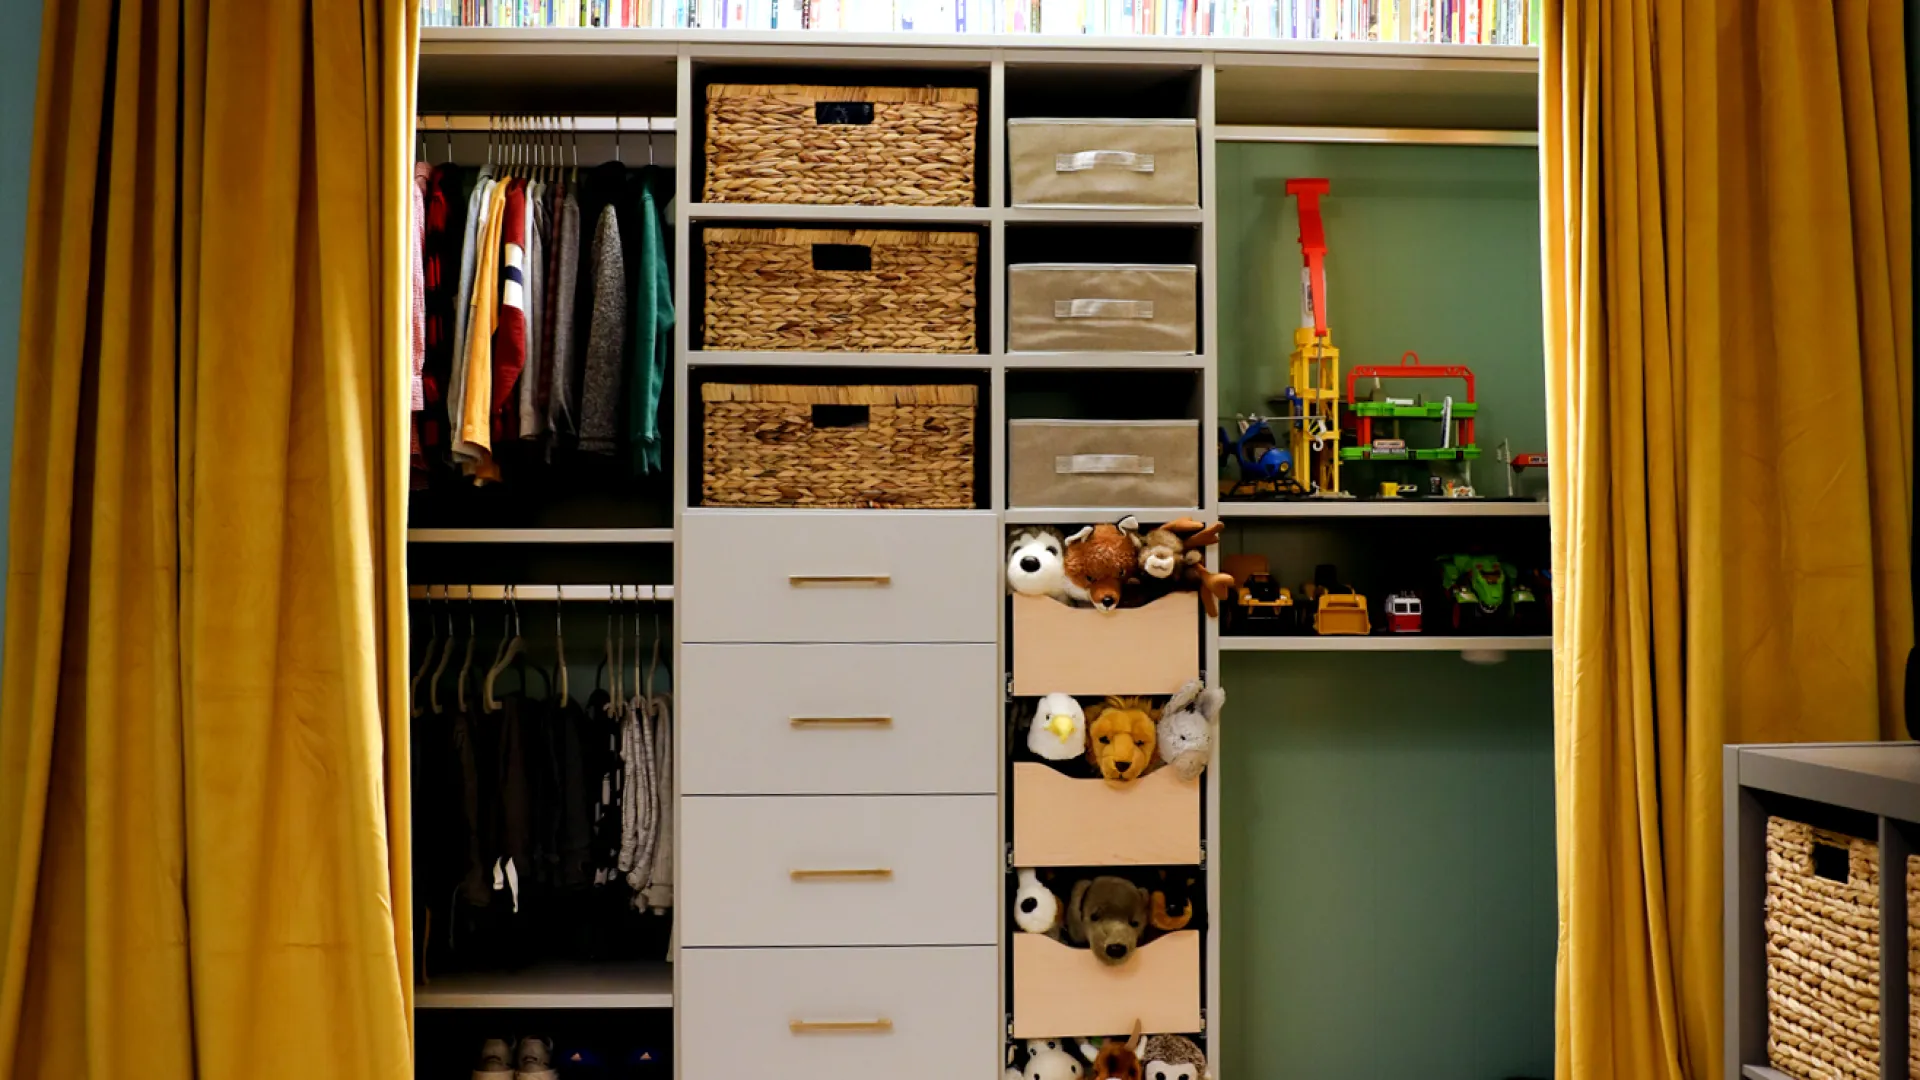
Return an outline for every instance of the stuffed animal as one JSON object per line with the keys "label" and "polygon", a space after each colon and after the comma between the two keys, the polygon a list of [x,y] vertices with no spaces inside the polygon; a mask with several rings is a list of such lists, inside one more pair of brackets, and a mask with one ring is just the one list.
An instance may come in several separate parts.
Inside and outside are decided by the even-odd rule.
{"label": "stuffed animal", "polygon": [[1075,600],[1088,603],[1105,612],[1119,608],[1123,585],[1137,574],[1139,545],[1137,518],[1130,516],[1115,524],[1101,524],[1083,528],[1066,539],[1064,563],[1068,584],[1068,594]]}
{"label": "stuffed animal", "polygon": [[1086,711],[1087,756],[1107,781],[1118,784],[1134,780],[1150,771],[1157,758],[1158,735],[1156,726],[1161,714],[1160,710],[1152,708],[1146,699],[1135,697],[1110,697]]}
{"label": "stuffed animal", "polygon": [[1138,1055],[1144,1066],[1144,1080],[1212,1080],[1204,1053],[1192,1040],[1180,1035],[1156,1035],[1146,1039]]}
{"label": "stuffed animal", "polygon": [[1217,542],[1225,526],[1220,521],[1206,526],[1187,517],[1166,524],[1148,533],[1142,541],[1140,569],[1147,576],[1199,591],[1207,614],[1212,618],[1219,615],[1219,601],[1229,596],[1234,580],[1231,574],[1209,572],[1205,566],[1205,548]]}
{"label": "stuffed animal", "polygon": [[1048,886],[1040,880],[1036,870],[1027,868],[1018,869],[1018,884],[1016,893],[1014,919],[1019,928],[1025,932],[1050,935],[1057,932],[1061,924],[1061,912],[1058,898]]}
{"label": "stuffed animal", "polygon": [[1009,546],[1007,578],[1010,589],[1016,594],[1046,596],[1065,602],[1070,602],[1069,585],[1064,566],[1065,542],[1060,531],[1051,527],[1030,527],[1015,532]]}
{"label": "stuffed animal", "polygon": [[1029,728],[1027,746],[1037,756],[1048,761],[1068,761],[1083,756],[1086,750],[1086,717],[1081,705],[1069,694],[1048,694],[1041,699]]}
{"label": "stuffed animal", "polygon": [[1160,869],[1150,891],[1150,924],[1159,931],[1170,932],[1185,928],[1191,921],[1194,914],[1193,900],[1198,881],[1191,871]]}
{"label": "stuffed animal", "polygon": [[1131,1037],[1125,1040],[1110,1038],[1104,1042],[1094,1060],[1091,1076],[1095,1080],[1142,1080],[1142,1067],[1139,1052],[1142,1040],[1140,1023],[1136,1020]]}
{"label": "stuffed animal", "polygon": [[1224,690],[1217,687],[1203,691],[1198,680],[1189,682],[1169,701],[1157,723],[1157,750],[1159,758],[1173,768],[1183,781],[1192,781],[1199,776],[1210,760],[1213,738],[1213,726],[1218,720],[1225,698]]}
{"label": "stuffed animal", "polygon": [[1076,1080],[1084,1075],[1085,1067],[1067,1039],[1030,1039],[1021,1047],[1009,1046],[1009,1066],[1005,1074],[1005,1080]]}
{"label": "stuffed animal", "polygon": [[1076,881],[1067,906],[1065,926],[1067,943],[1087,946],[1099,961],[1110,966],[1121,965],[1131,956],[1147,923],[1149,900],[1148,890],[1124,878],[1112,875],[1102,875]]}

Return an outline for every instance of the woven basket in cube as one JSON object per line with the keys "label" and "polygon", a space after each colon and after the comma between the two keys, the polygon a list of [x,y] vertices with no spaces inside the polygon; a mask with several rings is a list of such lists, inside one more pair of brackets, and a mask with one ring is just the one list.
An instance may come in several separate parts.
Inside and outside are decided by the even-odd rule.
{"label": "woven basket in cube", "polygon": [[701,388],[704,407],[703,468],[704,504],[714,506],[933,509],[974,508],[976,388],[969,386],[814,386],[707,384]]}
{"label": "woven basket in cube", "polygon": [[[1773,1068],[1800,1080],[1878,1080],[1880,1047],[1879,1016],[1879,910],[1878,854],[1875,842],[1824,831],[1780,818],[1768,818],[1765,912],[1768,1001],[1768,1051]],[[1846,881],[1815,872],[1815,848],[1828,848],[1836,865],[1844,855]]]}
{"label": "woven basket in cube", "polygon": [[970,88],[915,88],[713,84],[707,89],[706,172],[703,199],[708,202],[925,206],[972,206],[975,200],[975,142],[978,123],[978,92]]}
{"label": "woven basket in cube", "polygon": [[[976,353],[978,235],[973,232],[709,228],[704,233],[706,289],[702,340],[706,348],[732,350],[787,350]],[[851,262],[823,259],[816,247],[865,256]]]}
{"label": "woven basket in cube", "polygon": [[1920,1080],[1920,856],[1910,856],[1907,861],[1906,874],[1907,921],[1907,976],[1909,992],[1909,1050],[1908,1067],[1910,1080]]}

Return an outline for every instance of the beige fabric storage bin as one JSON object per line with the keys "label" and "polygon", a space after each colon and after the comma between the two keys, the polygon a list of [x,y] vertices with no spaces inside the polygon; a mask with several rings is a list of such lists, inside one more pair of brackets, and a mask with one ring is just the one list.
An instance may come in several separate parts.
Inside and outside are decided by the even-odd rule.
{"label": "beige fabric storage bin", "polygon": [[707,88],[704,198],[706,202],[922,206],[972,206],[975,200],[975,152],[979,93],[973,88],[919,87],[845,87],[715,84]]}
{"label": "beige fabric storage bin", "polygon": [[1196,125],[1192,119],[1016,119],[1006,122],[1014,207],[1124,208],[1129,207],[1194,207],[1198,206],[1199,172]]}
{"label": "beige fabric storage bin", "polygon": [[1192,354],[1197,348],[1197,275],[1193,265],[1115,264],[1025,264],[1008,267],[1009,350],[1017,352],[1149,352]]}
{"label": "beige fabric storage bin", "polygon": [[1075,948],[1039,934],[1013,933],[1013,1034],[1015,1038],[1081,1037],[1099,1033],[1125,1034],[1137,1021],[1145,1032],[1192,1032],[1201,1030],[1201,932],[1180,929],[1142,946],[1120,966],[1104,966],[1085,949]]}
{"label": "beige fabric storage bin", "polygon": [[1124,421],[1027,419],[1010,421],[1008,450],[1010,465],[1009,506],[1080,507],[1195,507],[1199,496],[1200,455],[1197,420]]}
{"label": "beige fabric storage bin", "polygon": [[1192,592],[1176,592],[1139,607],[1107,611],[1072,607],[1045,596],[1012,596],[1013,692],[1023,697],[1053,693],[1077,695],[1172,695],[1190,680],[1199,678],[1201,617],[1198,596]]}
{"label": "beige fabric storage bin", "polygon": [[[1072,778],[1041,762],[1016,762],[1013,767],[1014,864],[1021,867],[1198,865],[1200,861],[1201,790],[1199,781],[1182,781],[1174,769],[1163,766],[1137,780],[1117,785],[1095,778]],[[1062,828],[1062,822],[1100,822],[1099,828]]]}

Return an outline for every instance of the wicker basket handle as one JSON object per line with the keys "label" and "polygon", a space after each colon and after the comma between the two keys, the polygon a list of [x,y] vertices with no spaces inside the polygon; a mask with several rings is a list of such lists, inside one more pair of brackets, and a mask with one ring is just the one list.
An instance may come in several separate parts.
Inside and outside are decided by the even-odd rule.
{"label": "wicker basket handle", "polygon": [[871,125],[875,118],[875,105],[871,102],[847,101],[817,101],[814,105],[816,125]]}

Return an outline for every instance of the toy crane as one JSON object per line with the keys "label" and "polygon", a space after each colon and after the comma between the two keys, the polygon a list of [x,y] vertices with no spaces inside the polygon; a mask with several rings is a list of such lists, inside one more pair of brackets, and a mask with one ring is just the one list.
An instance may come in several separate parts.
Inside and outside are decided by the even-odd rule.
{"label": "toy crane", "polygon": [[1281,415],[1274,417],[1276,427],[1283,427],[1290,436],[1292,461],[1297,475],[1313,493],[1334,494],[1340,493],[1339,352],[1332,344],[1328,327],[1325,258],[1328,251],[1319,206],[1320,196],[1330,193],[1330,182],[1323,178],[1297,178],[1286,181],[1286,195],[1298,199],[1299,241],[1303,255],[1301,324],[1294,331],[1294,350],[1289,357],[1289,381],[1284,393],[1272,400]]}

